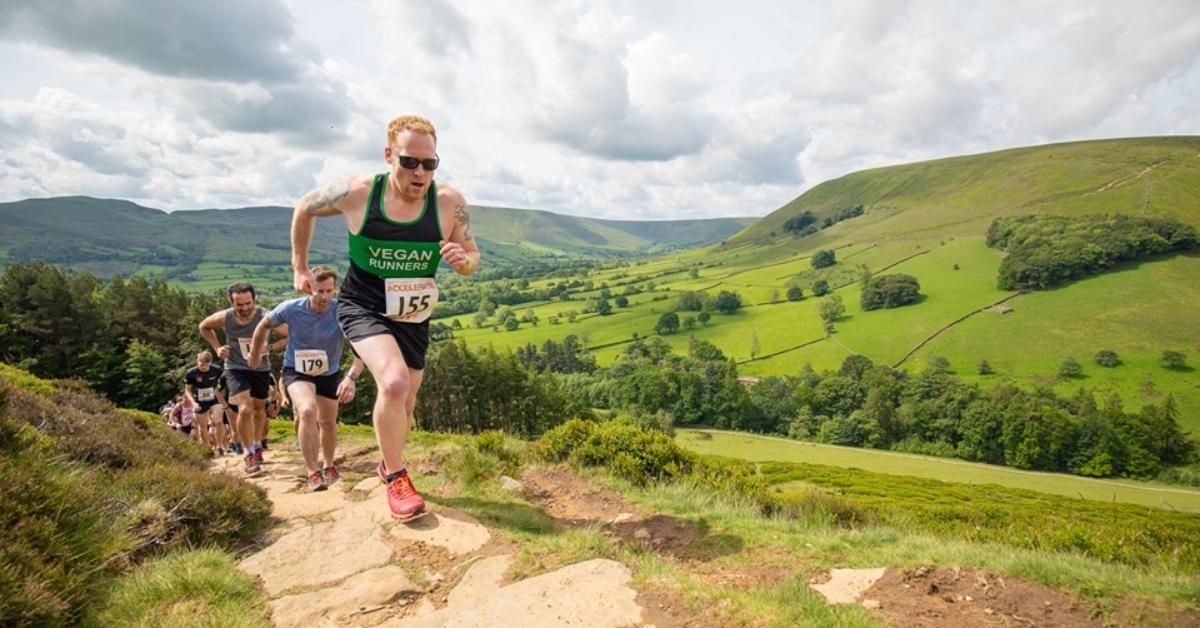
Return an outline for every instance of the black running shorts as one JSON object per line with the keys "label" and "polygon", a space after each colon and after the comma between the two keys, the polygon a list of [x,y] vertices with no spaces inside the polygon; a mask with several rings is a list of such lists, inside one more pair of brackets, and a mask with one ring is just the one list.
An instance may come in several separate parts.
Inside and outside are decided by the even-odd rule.
{"label": "black running shorts", "polygon": [[270,373],[266,371],[253,371],[237,369],[227,369],[225,372],[230,398],[235,397],[243,391],[249,390],[251,398],[264,400],[268,398],[270,383]]}
{"label": "black running shorts", "polygon": [[425,369],[425,358],[429,343],[429,322],[415,323],[402,323],[391,320],[381,313],[376,313],[340,298],[337,305],[337,320],[344,334],[352,343],[377,335],[389,335],[396,340],[407,367],[418,370]]}
{"label": "black running shorts", "polygon": [[219,401],[215,400],[204,402],[198,402],[196,413],[201,414],[208,412],[215,406],[219,405]]}
{"label": "black running shorts", "polygon": [[293,383],[298,382],[306,382],[314,384],[316,389],[316,394],[323,397],[336,400],[338,396],[337,393],[340,377],[339,373],[335,373],[319,376],[313,376],[300,373],[289,367],[285,367],[282,372],[282,378],[286,389],[290,388]]}

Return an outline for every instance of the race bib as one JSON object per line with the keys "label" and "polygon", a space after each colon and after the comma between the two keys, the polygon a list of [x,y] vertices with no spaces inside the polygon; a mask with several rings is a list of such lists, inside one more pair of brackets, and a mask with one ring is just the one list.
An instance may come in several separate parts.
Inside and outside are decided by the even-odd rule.
{"label": "race bib", "polygon": [[248,359],[251,353],[253,346],[253,337],[249,338],[238,338],[238,341],[243,359]]}
{"label": "race bib", "polygon": [[409,323],[420,323],[429,319],[439,296],[435,278],[388,278],[384,280],[386,299],[386,315],[394,321]]}
{"label": "race bib", "polygon": [[296,350],[294,354],[295,358],[295,370],[300,373],[311,376],[318,376],[323,374],[328,371],[330,364],[325,350]]}
{"label": "race bib", "polygon": [[202,402],[214,401],[216,398],[214,388],[200,388],[196,390],[196,400]]}

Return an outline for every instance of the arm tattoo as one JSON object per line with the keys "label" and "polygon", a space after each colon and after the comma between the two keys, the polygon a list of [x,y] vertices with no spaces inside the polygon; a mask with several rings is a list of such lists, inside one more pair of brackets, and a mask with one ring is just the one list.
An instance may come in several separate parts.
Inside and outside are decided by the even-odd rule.
{"label": "arm tattoo", "polygon": [[304,195],[300,202],[301,207],[310,212],[317,211],[331,207],[350,193],[350,183],[344,180],[328,184],[323,188],[315,189]]}
{"label": "arm tattoo", "polygon": [[462,225],[463,229],[464,240],[472,240],[469,223],[470,221],[470,216],[465,204],[460,204],[454,208],[454,216],[458,222]]}

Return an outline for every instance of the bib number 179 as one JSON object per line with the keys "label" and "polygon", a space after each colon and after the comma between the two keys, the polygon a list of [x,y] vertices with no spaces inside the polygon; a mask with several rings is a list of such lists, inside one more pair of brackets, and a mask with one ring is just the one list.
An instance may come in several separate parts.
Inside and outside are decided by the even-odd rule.
{"label": "bib number 179", "polygon": [[330,365],[328,356],[324,350],[295,350],[295,356],[296,370],[304,375],[317,376],[324,374],[328,369]]}

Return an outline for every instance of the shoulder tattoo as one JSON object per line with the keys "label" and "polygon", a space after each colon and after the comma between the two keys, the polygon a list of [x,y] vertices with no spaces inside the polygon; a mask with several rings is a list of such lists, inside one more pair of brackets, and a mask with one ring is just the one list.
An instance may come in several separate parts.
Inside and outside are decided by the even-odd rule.
{"label": "shoulder tattoo", "polygon": [[472,236],[469,223],[470,221],[470,216],[465,204],[458,204],[454,209],[454,213],[453,214],[456,220],[462,225],[464,240],[471,240]]}
{"label": "shoulder tattoo", "polygon": [[331,207],[350,193],[350,184],[348,180],[343,180],[328,184],[327,186],[310,191],[301,198],[300,205],[306,211],[317,211]]}

